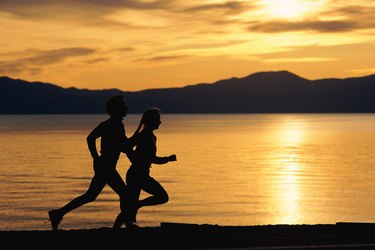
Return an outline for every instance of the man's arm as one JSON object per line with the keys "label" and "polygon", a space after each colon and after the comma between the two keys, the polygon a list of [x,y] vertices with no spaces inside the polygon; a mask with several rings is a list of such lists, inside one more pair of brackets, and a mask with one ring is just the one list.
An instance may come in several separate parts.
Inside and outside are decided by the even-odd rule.
{"label": "man's arm", "polygon": [[90,132],[90,134],[86,137],[88,147],[92,157],[93,157],[94,161],[95,160],[99,158],[99,156],[96,145],[96,139],[100,137],[101,137],[102,133],[102,126],[100,125]]}

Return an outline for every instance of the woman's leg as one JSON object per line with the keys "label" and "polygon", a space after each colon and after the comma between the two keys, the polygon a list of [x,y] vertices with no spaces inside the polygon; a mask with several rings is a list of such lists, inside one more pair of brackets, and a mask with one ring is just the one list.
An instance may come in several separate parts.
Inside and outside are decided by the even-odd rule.
{"label": "woman's leg", "polygon": [[108,185],[118,194],[120,202],[120,207],[121,211],[124,211],[125,209],[125,200],[126,188],[127,188],[125,183],[118,172],[116,170],[108,177],[107,181]]}
{"label": "woman's leg", "polygon": [[139,201],[137,207],[138,209],[144,206],[151,206],[161,204],[168,202],[169,198],[168,194],[165,189],[161,186],[161,184],[151,177],[147,177],[142,183],[142,184],[141,188],[146,192],[152,195],[153,196],[151,196]]}
{"label": "woman's leg", "polygon": [[127,228],[133,226],[133,222],[135,222],[134,216],[135,216],[136,207],[140,194],[141,190],[139,186],[139,184],[136,178],[131,178],[127,173],[127,179],[126,177],[127,185],[127,186],[124,198],[125,198],[125,212],[123,209],[117,217],[114,223],[113,228],[115,229],[119,229],[125,223]]}

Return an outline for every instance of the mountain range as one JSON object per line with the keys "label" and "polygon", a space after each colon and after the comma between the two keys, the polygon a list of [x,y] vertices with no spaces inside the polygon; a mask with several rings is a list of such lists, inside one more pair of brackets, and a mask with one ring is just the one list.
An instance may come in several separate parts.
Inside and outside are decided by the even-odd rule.
{"label": "mountain range", "polygon": [[129,106],[129,113],[142,113],[147,107],[159,107],[163,113],[370,113],[375,112],[375,75],[353,78],[340,79],[334,78],[329,79],[311,80],[306,79],[287,71],[257,72],[243,78],[232,78],[218,81],[214,83],[204,83],[175,88],[151,89],[133,92],[116,89],[93,90],[72,88],[63,88],[50,83],[32,82],[6,77],[0,77],[0,114],[96,114],[105,113],[105,102],[112,95],[123,95]]}

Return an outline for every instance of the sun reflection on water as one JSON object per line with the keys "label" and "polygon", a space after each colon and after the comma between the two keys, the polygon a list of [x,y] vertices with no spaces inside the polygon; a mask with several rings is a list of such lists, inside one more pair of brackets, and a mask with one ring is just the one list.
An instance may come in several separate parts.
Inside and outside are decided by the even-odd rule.
{"label": "sun reflection on water", "polygon": [[276,169],[275,182],[279,184],[273,191],[274,200],[273,208],[274,206],[278,212],[274,214],[274,222],[281,224],[295,224],[299,222],[301,216],[300,201],[302,196],[300,186],[300,177],[299,173],[303,167],[300,162],[300,149],[304,134],[303,124],[301,122],[292,120],[284,121],[284,125],[280,129],[275,136],[275,145],[278,150],[274,151],[271,159],[273,159],[272,166]]}

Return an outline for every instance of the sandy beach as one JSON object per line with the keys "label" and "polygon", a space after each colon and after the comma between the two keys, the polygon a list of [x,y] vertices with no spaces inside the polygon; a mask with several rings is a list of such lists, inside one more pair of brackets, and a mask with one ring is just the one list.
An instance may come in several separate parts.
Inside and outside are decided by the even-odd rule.
{"label": "sandy beach", "polygon": [[144,227],[133,230],[123,229],[114,232],[111,228],[102,228],[71,230],[45,231],[0,231],[1,243],[11,249],[23,249],[27,248],[34,249],[375,249],[375,223],[351,223],[341,222],[334,224],[304,225],[270,225],[248,226],[228,226],[187,224],[162,222],[159,227]]}

